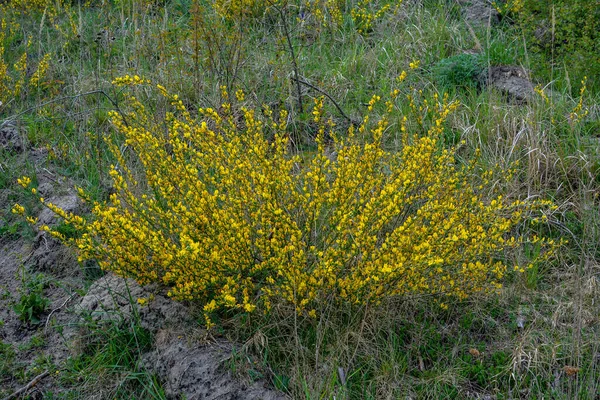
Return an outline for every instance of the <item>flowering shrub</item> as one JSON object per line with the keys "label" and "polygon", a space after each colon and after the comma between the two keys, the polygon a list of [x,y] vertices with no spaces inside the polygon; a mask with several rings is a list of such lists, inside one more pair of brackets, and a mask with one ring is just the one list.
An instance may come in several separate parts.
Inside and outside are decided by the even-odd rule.
{"label": "flowering shrub", "polygon": [[[272,0],[268,1],[256,0],[214,0],[213,5],[214,10],[221,16],[230,20],[240,21],[246,18],[260,16],[272,6],[284,8],[289,3],[284,0]],[[339,0],[302,0],[301,7],[309,11],[313,14],[319,23],[326,24],[329,19],[332,24],[341,22],[341,5]]]}
{"label": "flowering shrub", "polygon": [[[215,0],[213,4],[215,11],[224,18],[235,20],[240,20],[249,16],[255,16],[264,11],[269,6],[269,2],[253,0]],[[279,1],[273,1],[272,4],[277,4]]]}
{"label": "flowering shrub", "polygon": [[492,5],[501,16],[505,16],[515,14],[523,10],[524,4],[524,0],[509,0],[507,1],[492,1]]}
{"label": "flowering shrub", "polygon": [[25,14],[47,12],[51,15],[55,14],[58,8],[62,7],[65,1],[61,0],[55,1],[57,0],[8,0],[6,7],[16,11],[21,12]]}
{"label": "flowering shrub", "polygon": [[[343,19],[344,12],[348,10],[358,32],[362,34],[366,34],[372,31],[374,23],[391,10],[395,13],[403,1],[395,1],[375,2],[371,0],[359,0],[349,5],[339,0],[302,0],[300,9],[308,11],[312,15],[319,26],[327,27],[340,25]],[[288,3],[283,0],[264,1],[256,0],[215,0],[213,6],[216,12],[221,16],[227,19],[240,21],[244,18],[260,16],[272,6],[284,8]],[[300,14],[304,16],[303,10]]]}
{"label": "flowering shrub", "polygon": [[402,1],[391,2],[393,1],[387,1],[382,4],[378,2],[374,4],[373,0],[359,0],[356,5],[351,11],[351,16],[358,32],[362,34],[366,34],[372,31],[373,27],[373,24],[391,10],[395,13],[398,9],[402,2]]}
{"label": "flowering shrub", "polygon": [[[46,53],[33,69],[27,53],[31,45],[32,39],[28,39],[26,49],[18,58],[16,62],[11,67],[5,60],[5,48],[4,44],[6,37],[6,33],[10,31],[7,26],[6,19],[1,19],[0,25],[0,109],[11,100],[18,97],[28,90],[38,90],[43,84],[48,71],[51,55]],[[35,72],[29,77],[27,77],[27,71],[29,67]]]}
{"label": "flowering shrub", "polygon": [[314,0],[305,2],[306,7],[314,17],[318,25],[324,27],[334,27],[338,26],[342,23],[343,15],[343,11],[345,4],[339,0]]}
{"label": "flowering shrub", "polygon": [[[211,312],[220,309],[268,312],[274,304],[290,304],[298,314],[315,317],[324,305],[376,304],[389,297],[413,294],[442,294],[460,299],[498,289],[509,266],[504,251],[519,246],[525,239],[511,236],[512,230],[533,212],[550,204],[543,202],[508,200],[488,188],[496,171],[484,171],[477,179],[475,162],[457,167],[454,150],[439,146],[445,119],[459,104],[443,99],[428,103],[430,127],[423,136],[410,135],[404,121],[399,129],[402,133],[402,148],[397,153],[385,150],[385,131],[392,128],[389,122],[399,90],[395,90],[382,106],[382,117],[370,122],[371,111],[380,105],[380,96],[373,96],[362,124],[342,135],[335,131],[334,123],[323,120],[323,99],[316,99],[313,116],[319,128],[316,140],[318,151],[313,156],[292,153],[288,144],[285,110],[276,115],[266,107],[261,114],[241,106],[243,118],[239,120],[231,102],[222,103],[220,112],[209,108],[199,109],[200,118],[193,117],[178,96],[138,76],[115,79],[115,85],[148,90],[153,87],[173,108],[162,121],[133,95],[128,95],[129,113],[111,115],[115,128],[125,136],[125,145],[136,154],[144,175],[136,175],[115,143],[108,142],[119,163],[111,169],[115,192],[106,203],[92,202],[90,219],[70,214],[41,199],[47,206],[80,231],[79,237],[68,238],[46,226],[41,228],[78,248],[80,259],[96,259],[104,269],[135,279],[142,284],[160,282],[169,287],[169,295],[178,300],[198,300],[203,302],[209,325]],[[551,242],[531,237],[534,243],[553,246]],[[327,136],[333,138],[333,153],[326,144]],[[24,214],[24,209],[16,204],[14,212]],[[31,181],[24,178],[19,182],[27,188]],[[243,93],[237,92],[236,99],[242,101]],[[91,201],[81,189],[82,198]]]}

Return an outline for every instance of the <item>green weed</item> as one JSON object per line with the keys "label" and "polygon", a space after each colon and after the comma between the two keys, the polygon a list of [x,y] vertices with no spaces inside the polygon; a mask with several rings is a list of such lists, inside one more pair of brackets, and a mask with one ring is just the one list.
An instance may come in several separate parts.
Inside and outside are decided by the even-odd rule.
{"label": "green weed", "polygon": [[41,274],[29,278],[24,272],[22,279],[23,284],[20,290],[20,299],[13,304],[13,309],[21,321],[27,324],[36,324],[40,323],[40,318],[50,304],[50,300],[44,296],[43,292],[46,284],[45,277]]}
{"label": "green weed", "polygon": [[451,90],[454,88],[475,88],[479,86],[481,81],[481,75],[484,70],[484,61],[481,55],[464,53],[443,59],[435,65],[432,70],[434,78],[442,90]]}

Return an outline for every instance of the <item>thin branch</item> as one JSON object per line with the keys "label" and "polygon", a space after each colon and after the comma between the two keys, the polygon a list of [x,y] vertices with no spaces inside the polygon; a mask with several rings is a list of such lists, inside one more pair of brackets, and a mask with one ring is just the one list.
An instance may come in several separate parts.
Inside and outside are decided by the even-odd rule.
{"label": "thin branch", "polygon": [[297,81],[297,83],[302,84],[311,88],[327,97],[334,105],[338,110],[342,116],[352,124],[355,125],[359,125],[360,121],[357,120],[350,117],[345,113],[341,107],[335,100],[335,99],[326,92],[318,87],[310,83],[300,79],[296,78],[291,78]]}
{"label": "thin branch", "polygon": [[15,399],[19,397],[24,394],[38,383],[44,378],[49,375],[49,371],[46,370],[46,371],[41,374],[37,376],[25,386],[18,390],[13,393],[4,399],[4,400],[8,400]]}
{"label": "thin branch", "polygon": [[54,313],[58,311],[64,307],[74,296],[75,298],[76,293],[74,293],[66,299],[59,307],[52,310],[49,314],[46,320],[44,328],[44,332],[45,332],[48,326],[50,319]]}
{"label": "thin branch", "polygon": [[290,33],[288,27],[287,21],[284,13],[282,9],[276,5],[270,0],[267,0],[273,8],[277,11],[280,16],[282,23],[287,42],[290,52],[295,78],[297,84],[298,104],[300,113],[303,113],[303,105],[301,88],[299,79],[299,75],[295,52],[293,47]]}

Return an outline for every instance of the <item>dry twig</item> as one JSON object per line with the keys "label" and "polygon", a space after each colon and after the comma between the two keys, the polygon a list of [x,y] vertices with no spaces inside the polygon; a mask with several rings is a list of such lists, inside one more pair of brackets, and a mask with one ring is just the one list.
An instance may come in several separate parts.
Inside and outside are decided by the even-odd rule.
{"label": "dry twig", "polygon": [[52,310],[49,314],[46,320],[44,328],[44,332],[46,332],[50,319],[55,312],[58,311],[64,307],[76,294],[77,293],[74,293],[66,299],[60,306]]}
{"label": "dry twig", "polygon": [[49,375],[49,371],[46,370],[41,374],[37,376],[25,386],[20,389],[19,389],[4,399],[4,400],[8,400],[15,399],[23,395],[29,390],[39,383],[42,379]]}

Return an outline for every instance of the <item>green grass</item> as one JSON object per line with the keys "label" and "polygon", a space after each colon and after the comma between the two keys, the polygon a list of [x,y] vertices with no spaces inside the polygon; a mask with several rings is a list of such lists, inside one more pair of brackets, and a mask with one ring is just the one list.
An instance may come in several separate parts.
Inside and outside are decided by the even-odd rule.
{"label": "green grass", "polygon": [[152,336],[135,322],[129,323],[117,320],[102,323],[94,322],[90,319],[81,328],[85,332],[79,339],[79,350],[77,356],[69,358],[66,363],[61,369],[58,379],[61,384],[67,391],[67,398],[79,398],[88,396],[97,390],[106,391],[105,396],[113,398],[135,398],[164,399],[165,396],[156,378],[140,367],[140,355],[151,348]]}
{"label": "green grass", "polygon": [[0,359],[0,377],[4,378],[8,375],[12,374],[14,370],[14,365],[15,351],[12,345],[0,341],[0,355],[2,356]]}

